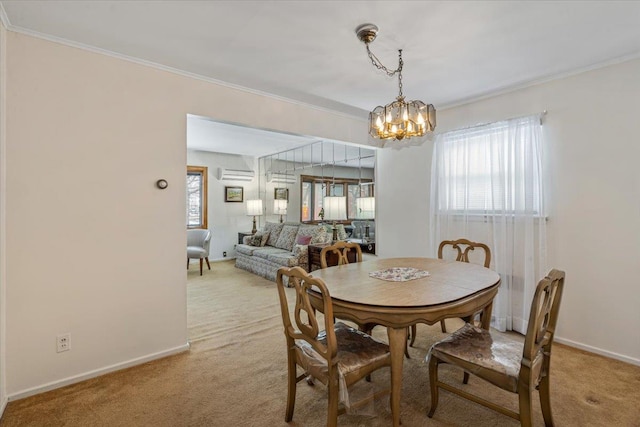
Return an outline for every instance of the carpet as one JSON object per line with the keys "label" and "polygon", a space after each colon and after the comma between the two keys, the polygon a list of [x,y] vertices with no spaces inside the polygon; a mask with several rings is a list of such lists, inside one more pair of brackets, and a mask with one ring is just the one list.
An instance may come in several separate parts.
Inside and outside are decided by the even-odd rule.
{"label": "carpet", "polygon": [[[233,260],[213,263],[211,271],[206,270],[201,277],[196,268],[188,271],[188,325],[192,346],[190,351],[7,404],[0,426],[248,426],[255,427],[294,426],[317,427],[326,425],[326,390],[322,384],[311,387],[304,382],[299,383],[293,422],[284,423],[286,399],[286,350],[275,284],[245,271],[234,268]],[[551,364],[551,386],[553,414],[557,426],[640,426],[640,367],[556,344]],[[405,360],[401,408],[402,426],[518,426],[518,422],[442,390],[435,418],[426,418],[430,403],[428,372],[425,357],[431,344],[444,336],[438,325],[419,325],[416,346],[410,350],[411,359]],[[392,425],[388,399],[381,398],[357,413],[339,416],[338,423],[342,426],[374,427]],[[468,390],[517,410],[517,396],[500,390],[472,376]],[[461,383],[462,373],[444,365],[440,377],[449,382]],[[373,386],[388,386],[389,372],[382,370],[373,374]],[[537,393],[534,393],[534,425],[543,426]],[[386,340],[386,329],[377,326],[373,332],[376,337]],[[353,393],[367,393],[369,385],[363,381]],[[449,331],[461,324],[458,319],[446,320]]]}

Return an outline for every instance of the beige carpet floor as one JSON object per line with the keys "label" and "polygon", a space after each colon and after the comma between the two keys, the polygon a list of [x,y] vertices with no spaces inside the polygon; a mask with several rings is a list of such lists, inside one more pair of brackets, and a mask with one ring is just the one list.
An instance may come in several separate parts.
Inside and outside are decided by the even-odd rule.
{"label": "beige carpet floor", "polygon": [[[0,423],[1,427],[18,426],[245,426],[264,427],[283,426],[286,397],[286,353],[275,284],[233,267],[233,261],[215,263],[201,278],[193,267],[188,274],[188,324],[192,346],[190,351],[21,400],[10,402]],[[627,364],[556,344],[554,348],[551,376],[553,413],[557,426],[640,426],[640,367]],[[443,336],[438,326],[419,325],[416,347],[410,349],[411,359],[405,361],[401,409],[403,426],[518,426],[516,421],[442,391],[438,409],[433,420],[425,417],[429,407],[428,370],[424,360],[431,343]],[[299,383],[293,426],[324,426],[326,421],[326,390],[321,384],[311,387]],[[391,415],[385,397],[355,413],[339,417],[339,426],[391,426]],[[468,389],[516,409],[518,398],[472,377]],[[372,385],[362,382],[354,392],[367,393],[370,386],[386,387],[389,380],[388,372],[380,371],[374,374]],[[461,374],[445,367],[441,371],[447,381],[460,382]],[[534,404],[535,426],[543,425],[538,401]],[[384,328],[376,327],[374,335],[386,339]],[[449,330],[456,325],[452,319]]]}

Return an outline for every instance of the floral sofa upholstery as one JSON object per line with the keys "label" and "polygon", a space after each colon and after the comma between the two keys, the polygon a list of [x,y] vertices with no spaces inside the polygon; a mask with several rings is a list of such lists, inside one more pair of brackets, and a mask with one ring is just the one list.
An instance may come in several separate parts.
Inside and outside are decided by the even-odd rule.
{"label": "floral sofa upholstery", "polygon": [[308,244],[321,243],[327,243],[331,241],[331,235],[327,233],[326,228],[322,226],[293,223],[275,223],[267,222],[264,228],[252,236],[244,236],[243,243],[236,246],[236,262],[235,266],[261,276],[269,280],[275,281],[277,272],[280,267],[288,267],[299,266],[308,271]]}

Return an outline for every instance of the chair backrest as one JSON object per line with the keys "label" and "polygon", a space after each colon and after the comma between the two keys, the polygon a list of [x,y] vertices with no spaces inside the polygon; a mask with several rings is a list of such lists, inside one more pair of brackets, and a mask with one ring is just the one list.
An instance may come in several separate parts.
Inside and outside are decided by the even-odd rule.
{"label": "chair backrest", "polygon": [[321,250],[320,257],[321,268],[327,268],[327,253],[335,253],[338,257],[338,265],[349,264],[348,254],[351,250],[355,251],[356,255],[356,262],[362,262],[362,251],[359,244],[343,241],[339,241],[334,244],[326,247]]}
{"label": "chair backrest", "polygon": [[[324,282],[318,278],[314,278],[299,267],[286,268],[282,266],[277,273],[276,281],[281,309],[285,335],[287,339],[288,349],[293,347],[295,340],[303,340],[310,344],[314,349],[329,362],[337,356],[337,342],[334,329],[333,309],[329,292]],[[317,339],[321,331],[316,313],[311,304],[309,294],[312,290],[319,295],[323,305],[324,329],[326,333],[326,346]],[[284,277],[288,278],[288,286],[295,289],[295,305],[291,314],[284,283]],[[292,313],[295,323],[292,324]]]}
{"label": "chair backrest", "polygon": [[522,367],[527,369],[521,369],[521,376],[533,375],[528,380],[536,380],[530,384],[536,384],[540,377],[548,371],[550,353],[555,331],[564,284],[565,275],[563,271],[553,269],[547,276],[538,283],[532,302],[527,331],[525,338],[522,363]]}
{"label": "chair backrest", "polygon": [[488,246],[482,243],[474,242],[464,239],[459,239],[457,240],[446,240],[441,242],[438,249],[438,258],[443,260],[443,250],[447,245],[451,245],[453,249],[457,250],[456,261],[469,262],[469,252],[475,250],[475,248],[480,248],[484,250],[485,257],[483,267],[489,268],[491,260],[491,252]]}
{"label": "chair backrest", "polygon": [[191,246],[200,247],[204,248],[208,254],[210,244],[211,234],[210,230],[206,229],[187,229],[187,246]]}

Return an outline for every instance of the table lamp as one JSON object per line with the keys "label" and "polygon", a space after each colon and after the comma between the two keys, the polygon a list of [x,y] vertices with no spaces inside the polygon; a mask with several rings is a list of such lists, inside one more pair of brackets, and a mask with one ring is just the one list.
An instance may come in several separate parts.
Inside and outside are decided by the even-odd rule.
{"label": "table lamp", "polygon": [[346,205],[346,197],[342,196],[328,196],[323,198],[324,219],[329,221],[333,221],[333,228],[332,243],[334,243],[338,240],[337,235],[336,221],[347,220]]}
{"label": "table lamp", "polygon": [[277,199],[275,200],[274,201],[273,210],[274,214],[280,215],[280,223],[283,223],[283,215],[287,215],[287,204],[288,204],[287,200],[281,199]]}
{"label": "table lamp", "polygon": [[255,234],[257,232],[256,223],[256,216],[260,216],[263,215],[263,208],[261,199],[257,199],[253,200],[247,200],[247,204],[246,207],[248,216],[253,216],[253,223],[252,234]]}
{"label": "table lamp", "polygon": [[356,217],[359,219],[365,220],[365,232],[364,239],[369,241],[369,228],[370,228],[368,220],[375,218],[375,197],[362,197],[357,199],[356,200],[356,206],[357,210]]}

